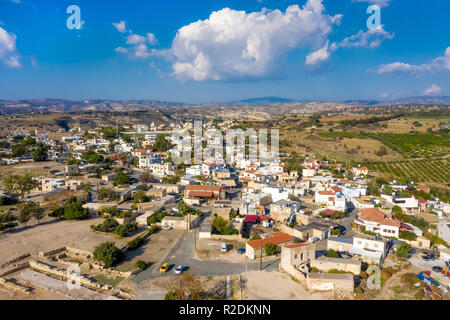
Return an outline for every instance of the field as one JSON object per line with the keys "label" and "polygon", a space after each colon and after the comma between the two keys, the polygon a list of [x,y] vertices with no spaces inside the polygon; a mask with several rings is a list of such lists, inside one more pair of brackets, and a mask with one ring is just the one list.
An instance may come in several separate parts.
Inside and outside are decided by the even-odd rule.
{"label": "field", "polygon": [[416,182],[422,182],[443,183],[445,184],[450,181],[450,159],[442,159],[440,160],[417,160],[393,162],[366,163],[365,165],[370,171],[374,171],[386,174],[391,174],[397,177],[406,177]]}
{"label": "field", "polygon": [[448,154],[450,147],[450,139],[437,134],[427,133],[412,133],[408,134],[390,133],[370,133],[369,136],[378,140],[384,144],[400,153],[406,157],[419,158],[425,157],[425,158],[442,156]]}

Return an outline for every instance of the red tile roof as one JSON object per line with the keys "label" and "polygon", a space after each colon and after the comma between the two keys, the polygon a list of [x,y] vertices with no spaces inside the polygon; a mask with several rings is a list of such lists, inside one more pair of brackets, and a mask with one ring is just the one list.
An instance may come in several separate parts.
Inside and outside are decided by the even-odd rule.
{"label": "red tile roof", "polygon": [[289,242],[294,240],[294,238],[288,234],[279,232],[275,232],[271,234],[273,236],[263,239],[259,240],[249,241],[248,243],[252,248],[257,249],[263,247],[264,247],[265,244],[269,243],[277,245],[284,243]]}
{"label": "red tile roof", "polygon": [[400,227],[401,226],[401,222],[400,221],[391,219],[386,217],[385,212],[377,208],[366,208],[361,210],[360,219],[363,220],[375,222],[383,225],[387,225],[396,227]]}

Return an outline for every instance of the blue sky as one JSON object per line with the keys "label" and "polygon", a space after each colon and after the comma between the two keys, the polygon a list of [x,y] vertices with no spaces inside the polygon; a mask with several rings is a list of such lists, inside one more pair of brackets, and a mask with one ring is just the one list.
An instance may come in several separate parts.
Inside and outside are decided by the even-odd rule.
{"label": "blue sky", "polygon": [[[450,2],[439,0],[419,1],[397,0],[291,0],[159,1],[131,0],[126,1],[44,0],[0,0],[0,99],[53,98],[80,99],[148,99],[197,103],[215,101],[225,101],[265,96],[278,96],[297,99],[326,100],[369,99],[381,100],[426,94],[435,95],[450,95],[450,48],[450,24],[448,20]],[[70,30],[66,27],[67,7],[74,3],[81,8],[82,30]],[[381,5],[381,27],[375,31],[367,28],[367,7],[374,2]]]}

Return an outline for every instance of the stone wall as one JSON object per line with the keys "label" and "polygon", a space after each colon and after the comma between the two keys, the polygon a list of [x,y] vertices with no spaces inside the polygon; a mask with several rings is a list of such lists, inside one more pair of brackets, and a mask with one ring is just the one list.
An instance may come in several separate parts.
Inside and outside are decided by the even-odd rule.
{"label": "stone wall", "polygon": [[305,283],[306,279],[306,276],[300,271],[293,266],[285,264],[280,262],[279,267],[280,269],[284,271],[291,276],[303,283]]}
{"label": "stone wall", "polygon": [[359,275],[361,271],[361,262],[356,259],[350,259],[330,258],[322,256],[317,259],[312,260],[310,264],[311,266],[316,268],[323,272],[327,272],[334,269],[352,273],[355,275]]}
{"label": "stone wall", "polygon": [[243,241],[247,239],[242,238],[242,236],[241,234],[235,235],[225,235],[211,234],[211,235],[210,239],[224,241]]}
{"label": "stone wall", "polygon": [[3,277],[8,275],[19,271],[29,267],[29,262],[26,262],[22,263],[13,267],[13,268],[8,269],[0,274],[0,277]]}
{"label": "stone wall", "polygon": [[23,286],[17,283],[12,282],[0,277],[0,285],[16,293],[20,294],[24,294],[31,295],[32,293],[32,289],[25,286]]}
{"label": "stone wall", "polygon": [[354,279],[352,275],[346,274],[339,274],[317,273],[309,273],[306,279],[307,288],[311,291],[334,291],[338,290],[343,291],[353,292],[354,288]]}

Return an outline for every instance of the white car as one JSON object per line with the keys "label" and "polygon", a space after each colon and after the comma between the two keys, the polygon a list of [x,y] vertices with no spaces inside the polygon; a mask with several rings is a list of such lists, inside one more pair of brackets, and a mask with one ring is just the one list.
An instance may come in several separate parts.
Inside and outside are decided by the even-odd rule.
{"label": "white car", "polygon": [[178,265],[174,270],[175,274],[181,274],[183,272],[184,268],[182,265]]}

